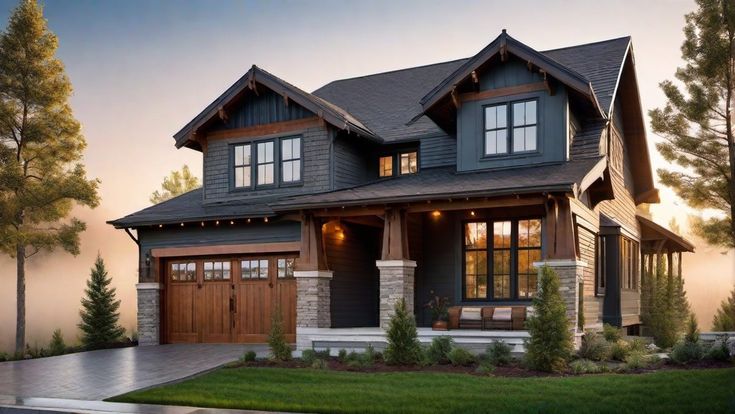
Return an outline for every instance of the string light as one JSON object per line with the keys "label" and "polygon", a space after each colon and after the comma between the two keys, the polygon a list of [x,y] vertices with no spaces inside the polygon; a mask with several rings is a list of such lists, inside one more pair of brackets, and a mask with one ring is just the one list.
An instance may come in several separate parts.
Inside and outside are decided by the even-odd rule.
{"label": "string light", "polygon": [[475,211],[470,211],[470,215],[474,217],[475,215]]}
{"label": "string light", "polygon": [[233,225],[234,223],[235,222],[231,220],[230,223],[230,225]]}
{"label": "string light", "polygon": [[179,225],[182,227],[184,227],[184,223],[183,222]]}
{"label": "string light", "polygon": [[431,215],[435,218],[439,218],[441,216],[441,212],[439,210],[436,210],[432,211]]}
{"label": "string light", "polygon": [[214,223],[218,226],[219,225],[219,221],[218,220]]}
{"label": "string light", "polygon": [[269,221],[268,217],[265,217],[264,220],[265,223],[268,223]]}

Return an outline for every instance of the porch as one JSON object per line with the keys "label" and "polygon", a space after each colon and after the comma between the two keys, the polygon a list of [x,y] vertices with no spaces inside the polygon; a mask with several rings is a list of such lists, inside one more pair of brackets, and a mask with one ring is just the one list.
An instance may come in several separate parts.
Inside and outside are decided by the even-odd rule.
{"label": "porch", "polygon": [[[353,351],[361,352],[369,345],[381,352],[385,349],[387,342],[384,329],[377,327],[360,327],[356,328],[297,328],[297,350],[312,349],[319,351],[329,349],[331,354],[336,355],[341,348],[349,352]],[[529,336],[528,331],[512,331],[461,329],[445,331],[436,331],[426,327],[417,328],[419,341],[423,344],[430,344],[433,338],[441,336],[450,336],[456,344],[476,354],[483,353],[490,342],[501,341],[512,347],[512,352],[520,354],[525,351],[524,342]]]}

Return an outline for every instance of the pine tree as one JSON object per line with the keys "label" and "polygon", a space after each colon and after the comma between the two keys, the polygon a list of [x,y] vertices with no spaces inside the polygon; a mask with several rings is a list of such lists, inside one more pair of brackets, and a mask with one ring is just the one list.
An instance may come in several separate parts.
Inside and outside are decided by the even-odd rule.
{"label": "pine tree", "polygon": [[735,248],[735,126],[732,121],[735,108],[735,3],[728,0],[696,0],[698,10],[686,15],[685,40],[681,49],[685,65],[677,69],[675,76],[683,85],[684,91],[671,81],[664,81],[660,85],[668,100],[664,108],[649,111],[653,131],[664,138],[664,142],[657,144],[657,149],[666,160],[679,165],[674,169],[661,169],[657,171],[662,184],[670,187],[692,207],[718,210],[721,214],[705,221],[700,219],[693,222],[693,230],[710,244]]}
{"label": "pine tree", "polygon": [[551,372],[564,370],[573,352],[573,343],[571,329],[572,325],[567,317],[565,304],[560,292],[560,283],[559,278],[555,271],[547,266],[543,266],[538,293],[533,300],[534,315],[527,319],[526,326],[530,336],[526,344],[526,360],[530,367],[537,370]]}
{"label": "pine tree", "polygon": [[150,203],[157,204],[200,187],[199,181],[197,177],[191,174],[188,165],[184,165],[180,171],[171,171],[168,177],[164,177],[163,183],[161,185],[162,190],[160,193],[157,189],[150,197]]}
{"label": "pine tree", "polygon": [[684,281],[682,277],[669,274],[667,263],[661,255],[657,261],[655,272],[651,271],[643,280],[641,296],[641,318],[644,325],[649,328],[656,344],[663,348],[668,348],[674,345],[685,327],[685,323],[691,312],[684,287]]}
{"label": "pine tree", "polygon": [[23,352],[25,348],[26,260],[42,250],[51,251],[58,247],[74,255],[79,254],[79,234],[85,230],[85,224],[78,219],[69,217],[75,204],[93,207],[98,205],[97,180],[88,180],[81,161],[86,144],[79,123],[74,117],[68,102],[72,89],[61,62],[55,57],[57,38],[48,28],[40,6],[33,0],[22,0],[11,15],[5,31],[0,33],[0,251],[16,259],[16,352]]}
{"label": "pine tree", "polygon": [[82,308],[80,315],[82,320],[78,327],[82,330],[82,344],[88,349],[95,349],[102,348],[120,339],[125,330],[118,324],[120,300],[116,300],[115,288],[110,287],[111,280],[108,276],[104,263],[100,255],[98,255],[85,291],[86,297],[81,300]]}
{"label": "pine tree", "polygon": [[407,311],[405,301],[402,297],[395,305],[394,313],[390,320],[386,335],[388,342],[384,355],[386,363],[393,365],[414,365],[420,363],[422,352],[418,338],[416,324],[414,316]]}
{"label": "pine tree", "polygon": [[53,334],[48,346],[48,351],[51,356],[61,355],[65,353],[67,348],[62,333],[60,329],[56,329]]}
{"label": "pine tree", "polygon": [[730,297],[723,300],[713,319],[713,331],[722,332],[731,331],[735,331],[735,287],[733,287]]}

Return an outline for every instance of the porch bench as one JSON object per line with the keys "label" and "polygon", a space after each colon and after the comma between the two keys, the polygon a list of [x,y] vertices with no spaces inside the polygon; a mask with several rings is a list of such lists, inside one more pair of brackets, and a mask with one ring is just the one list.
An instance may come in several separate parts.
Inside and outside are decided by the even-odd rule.
{"label": "porch bench", "polygon": [[[526,306],[453,306],[448,309],[449,316],[448,325],[449,329],[494,329],[517,330],[523,330],[526,318],[527,311]],[[502,309],[503,315],[498,314],[499,318],[493,318],[496,309]],[[506,309],[510,309],[510,318],[508,318]]]}

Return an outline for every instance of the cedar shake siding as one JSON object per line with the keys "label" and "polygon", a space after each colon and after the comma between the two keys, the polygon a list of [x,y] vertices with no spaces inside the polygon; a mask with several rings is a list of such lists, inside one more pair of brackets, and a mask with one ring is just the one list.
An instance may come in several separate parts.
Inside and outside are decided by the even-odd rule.
{"label": "cedar shake siding", "polygon": [[419,156],[420,168],[426,168],[450,166],[454,166],[456,162],[457,141],[454,137],[445,134],[423,137],[420,142]]}

